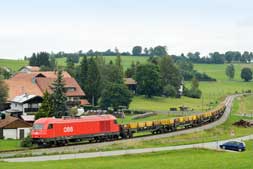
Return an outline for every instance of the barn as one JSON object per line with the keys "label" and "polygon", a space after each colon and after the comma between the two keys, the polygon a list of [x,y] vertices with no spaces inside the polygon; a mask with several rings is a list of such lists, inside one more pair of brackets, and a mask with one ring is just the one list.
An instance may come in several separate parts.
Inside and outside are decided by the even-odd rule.
{"label": "barn", "polygon": [[6,118],[0,120],[0,139],[21,139],[29,135],[31,130],[32,125],[18,118],[10,116],[6,116]]}

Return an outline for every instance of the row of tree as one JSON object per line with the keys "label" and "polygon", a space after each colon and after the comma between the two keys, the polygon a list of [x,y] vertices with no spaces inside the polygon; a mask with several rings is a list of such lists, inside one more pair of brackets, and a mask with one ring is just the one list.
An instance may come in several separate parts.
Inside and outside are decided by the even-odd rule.
{"label": "row of tree", "polygon": [[253,58],[253,53],[251,52],[246,51],[242,53],[238,51],[228,51],[224,53],[215,52],[208,55],[210,56],[200,56],[200,54],[199,52],[191,53],[191,52],[187,54],[187,58],[193,63],[199,63],[216,64],[221,64],[235,62],[246,63],[250,63]]}
{"label": "row of tree", "polygon": [[41,67],[42,70],[55,70],[56,68],[56,61],[54,56],[52,56],[47,52],[40,52],[38,53],[33,53],[31,57],[29,59],[29,65],[32,66],[37,66]]}

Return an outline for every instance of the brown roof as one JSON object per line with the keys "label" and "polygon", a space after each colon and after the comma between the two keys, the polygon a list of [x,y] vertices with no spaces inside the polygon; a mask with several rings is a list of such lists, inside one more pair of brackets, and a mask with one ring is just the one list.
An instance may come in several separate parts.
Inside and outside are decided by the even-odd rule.
{"label": "brown roof", "polygon": [[[73,87],[76,89],[73,91],[66,91],[66,96],[85,96],[85,94],[78,84],[74,78],[64,78],[65,87]],[[52,93],[52,83],[53,83],[55,79],[51,78],[44,78],[40,77],[42,78],[36,78],[36,82],[41,90],[41,91],[45,92],[46,90],[50,93]]]}
{"label": "brown roof", "polygon": [[[47,89],[49,91],[47,92],[52,92],[50,87],[52,83],[57,77],[57,73],[53,71],[47,72],[40,72],[22,73],[20,72],[16,74],[11,78],[5,81],[9,88],[9,95],[8,100],[10,101],[16,97],[17,96],[26,93],[30,95],[34,95],[43,96],[43,91],[44,93]],[[70,92],[70,91],[65,94],[68,96],[85,96],[85,94],[78,84],[75,79],[71,77],[68,73],[64,71],[63,73],[63,77],[65,81],[65,86],[68,87],[75,87],[76,91]]]}
{"label": "brown roof", "polygon": [[80,105],[88,105],[91,104],[87,101],[89,100],[84,99],[80,99]]}
{"label": "brown roof", "polygon": [[20,119],[10,116],[6,116],[6,118],[5,119],[1,119],[0,122],[0,128],[12,128],[27,127],[31,127],[31,124],[28,123]]}
{"label": "brown roof", "polygon": [[129,85],[136,85],[138,83],[132,78],[124,78],[124,84]]}

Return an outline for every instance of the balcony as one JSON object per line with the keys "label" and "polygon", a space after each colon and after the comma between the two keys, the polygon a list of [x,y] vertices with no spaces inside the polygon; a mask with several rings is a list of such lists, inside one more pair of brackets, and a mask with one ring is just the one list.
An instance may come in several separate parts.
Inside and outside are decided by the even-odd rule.
{"label": "balcony", "polygon": [[24,112],[38,112],[38,109],[40,108],[24,108]]}
{"label": "balcony", "polygon": [[80,105],[82,103],[79,101],[67,101],[67,106],[72,107]]}

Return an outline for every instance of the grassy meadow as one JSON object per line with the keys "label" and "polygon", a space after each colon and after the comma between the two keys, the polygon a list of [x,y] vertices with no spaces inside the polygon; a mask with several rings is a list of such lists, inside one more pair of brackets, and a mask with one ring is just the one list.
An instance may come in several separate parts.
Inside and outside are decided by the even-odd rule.
{"label": "grassy meadow", "polygon": [[20,140],[4,140],[0,139],[0,150],[10,150],[22,148],[20,146]]}
{"label": "grassy meadow", "polygon": [[22,67],[28,65],[28,61],[22,60],[18,60],[4,59],[0,59],[0,67],[7,67],[11,69],[13,71],[17,71]]}
{"label": "grassy meadow", "polygon": [[[122,64],[124,68],[125,69],[131,66],[132,62],[135,62],[146,63],[148,58],[147,56],[121,56],[122,62]],[[58,65],[61,66],[65,66],[66,64],[66,58],[57,58],[57,60],[56,60]],[[116,56],[104,56],[105,62],[108,63],[111,61],[115,61]],[[79,64],[81,62],[82,58],[80,58],[79,60]]]}
{"label": "grassy meadow", "polygon": [[189,149],[173,151],[167,151],[161,152],[132,155],[117,156],[111,157],[107,157],[84,159],[62,160],[57,161],[35,162],[10,163],[4,162],[0,162],[1,169],[22,169],[31,168],[35,169],[44,168],[52,168],[67,169],[71,168],[80,169],[108,169],[106,168],[115,169],[139,169],[143,168],[148,169],[152,169],[156,168],[163,169],[171,168],[176,169],[226,169],[252,169],[253,163],[252,159],[253,153],[252,147],[253,141],[247,141],[245,145],[249,148],[244,152],[240,153],[236,153],[217,151],[208,150],[200,149]]}

